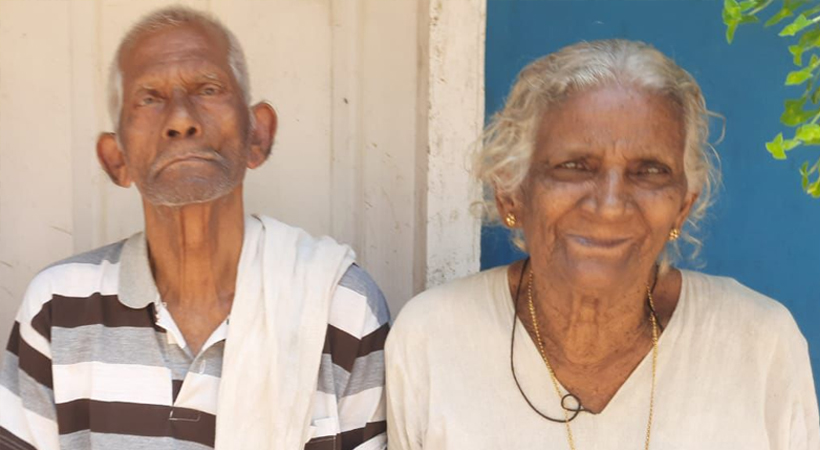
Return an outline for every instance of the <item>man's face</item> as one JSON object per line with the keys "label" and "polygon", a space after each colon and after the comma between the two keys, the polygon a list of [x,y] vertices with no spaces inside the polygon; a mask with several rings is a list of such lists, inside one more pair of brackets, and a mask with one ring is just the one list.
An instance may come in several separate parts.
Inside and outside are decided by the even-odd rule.
{"label": "man's face", "polygon": [[128,175],[136,184],[144,199],[155,205],[177,206],[210,201],[228,194],[242,182],[247,164],[250,141],[250,116],[242,94],[228,62],[228,43],[218,32],[200,25],[186,24],[143,34],[121,58],[123,94],[119,134]]}

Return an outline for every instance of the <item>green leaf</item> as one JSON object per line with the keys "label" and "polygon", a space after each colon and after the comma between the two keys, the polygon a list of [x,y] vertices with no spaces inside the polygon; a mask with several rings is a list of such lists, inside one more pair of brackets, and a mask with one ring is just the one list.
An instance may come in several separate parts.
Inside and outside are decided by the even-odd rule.
{"label": "green leaf", "polygon": [[800,37],[800,45],[805,46],[817,46],[817,38],[820,37],[820,29],[816,27],[803,33]]}
{"label": "green leaf", "polygon": [[810,99],[813,104],[817,104],[820,100],[820,87],[818,87],[811,93],[810,98]]}
{"label": "green leaf", "polygon": [[804,32],[800,37],[798,44],[789,46],[789,51],[793,56],[793,62],[798,66],[802,66],[802,54],[811,49],[820,46],[820,27],[813,27],[812,29]]}
{"label": "green leaf", "polygon": [[793,71],[788,74],[786,80],[785,85],[797,85],[801,84],[810,79],[814,76],[813,72],[820,64],[820,58],[816,55],[812,55],[811,59],[810,64],[802,69],[797,71]]}
{"label": "green leaf", "polygon": [[784,102],[784,111],[780,119],[783,124],[789,126],[793,127],[801,124],[817,113],[820,110],[811,110],[807,111],[802,108],[808,99],[805,95],[799,99],[789,99]]}
{"label": "green leaf", "polygon": [[808,68],[802,70],[790,72],[787,77],[785,84],[786,86],[795,85],[799,85],[812,78],[812,73]]}
{"label": "green leaf", "polygon": [[784,141],[782,133],[779,133],[775,138],[775,139],[765,144],[767,149],[771,153],[774,158],[779,160],[786,159],[786,152],[796,147],[800,144],[799,141],[789,139]]}
{"label": "green leaf", "polygon": [[724,0],[724,4],[723,17],[725,22],[727,19],[734,20],[739,20],[742,13],[740,6],[736,0]]}
{"label": "green leaf", "polygon": [[817,173],[818,169],[820,166],[820,159],[818,159],[809,169],[809,162],[804,162],[801,166],[799,170],[801,178],[801,186],[804,192],[816,198],[820,196],[820,173],[813,183],[811,180],[811,176]]}
{"label": "green leaf", "polygon": [[808,31],[804,32],[801,36],[799,41],[799,45],[809,48],[813,47],[818,45],[820,38],[820,28],[815,27]]}
{"label": "green leaf", "polygon": [[784,19],[793,15],[793,11],[785,7],[765,22],[764,26],[769,27],[774,25],[778,23]]}
{"label": "green leaf", "polygon": [[739,24],[743,24],[756,23],[760,22],[759,18],[753,15],[745,15],[739,20]]}
{"label": "green leaf", "polygon": [[731,44],[734,38],[734,35],[742,17],[742,13],[736,0],[724,0],[723,21],[727,28],[726,31],[726,36],[727,42]]}
{"label": "green leaf", "polygon": [[820,143],[820,125],[814,124],[807,124],[799,127],[794,138],[808,144],[816,144]]}
{"label": "green leaf", "polygon": [[804,51],[804,47],[800,45],[792,45],[788,47],[789,52],[793,55],[793,63],[797,66],[802,66],[802,55]]}
{"label": "green leaf", "polygon": [[800,169],[801,181],[801,186],[804,191],[807,191],[809,182],[808,162],[804,162]]}
{"label": "green leaf", "polygon": [[800,31],[809,26],[812,25],[812,21],[807,18],[804,14],[801,14],[789,25],[784,28],[779,34],[780,37],[787,36],[793,36]]}
{"label": "green leaf", "polygon": [[808,186],[807,193],[811,195],[814,198],[820,198],[820,178],[816,179],[811,185]]}
{"label": "green leaf", "polygon": [[791,99],[784,102],[784,111],[780,117],[780,121],[787,126],[796,126],[804,121],[804,115],[803,106],[806,101],[805,97],[798,100]]}
{"label": "green leaf", "polygon": [[734,22],[730,24],[727,24],[726,35],[726,40],[730,45],[733,41],[734,37],[738,24],[738,22]]}
{"label": "green leaf", "polygon": [[741,11],[746,11],[756,6],[757,6],[758,2],[755,0],[747,0],[740,2],[738,5]]}

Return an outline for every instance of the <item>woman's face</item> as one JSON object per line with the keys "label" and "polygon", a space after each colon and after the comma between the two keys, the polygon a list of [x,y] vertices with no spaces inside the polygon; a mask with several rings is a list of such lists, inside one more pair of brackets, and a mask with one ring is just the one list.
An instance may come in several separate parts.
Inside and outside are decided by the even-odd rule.
{"label": "woman's face", "polygon": [[589,288],[609,288],[645,279],[667,241],[671,229],[681,227],[696,197],[695,193],[687,192],[687,182],[684,170],[684,130],[682,113],[668,98],[626,86],[612,85],[573,94],[543,116],[537,135],[531,167],[519,190],[510,196],[498,198],[502,216],[512,211],[521,227],[536,270],[546,270]]}

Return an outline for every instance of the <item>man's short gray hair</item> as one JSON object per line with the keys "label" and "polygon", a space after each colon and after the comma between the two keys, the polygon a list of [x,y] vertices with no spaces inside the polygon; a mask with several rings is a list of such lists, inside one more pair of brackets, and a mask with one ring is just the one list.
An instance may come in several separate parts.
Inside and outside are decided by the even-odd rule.
{"label": "man's short gray hair", "polygon": [[[528,173],[537,131],[544,114],[548,109],[557,107],[567,95],[609,84],[623,84],[663,95],[681,108],[685,131],[684,165],[689,192],[697,192],[699,196],[689,215],[680,236],[692,245],[694,259],[703,243],[691,233],[697,229],[713,200],[714,188],[720,181],[719,158],[708,140],[709,130],[709,116],[716,115],[708,111],[700,87],[691,75],[653,47],[641,42],[615,39],[580,43],[565,47],[530,64],[520,72],[503,108],[492,117],[483,134],[483,144],[475,156],[472,167],[476,176],[484,185],[486,196],[484,209],[492,222],[499,219],[494,203],[493,193],[511,193],[520,186]],[[660,258],[661,268],[666,268],[672,259],[681,252],[675,242]],[[520,249],[525,250],[520,229],[513,229],[513,241]]]}
{"label": "man's short gray hair", "polygon": [[188,24],[202,25],[215,30],[222,34],[228,43],[228,62],[242,94],[246,104],[250,104],[250,84],[246,60],[240,44],[235,35],[217,19],[206,13],[182,6],[171,6],[150,13],[137,22],[128,32],[120,43],[114,58],[110,66],[108,82],[108,109],[115,131],[118,131],[122,104],[123,93],[121,63],[121,59],[124,53],[132,48],[136,42],[143,34]]}

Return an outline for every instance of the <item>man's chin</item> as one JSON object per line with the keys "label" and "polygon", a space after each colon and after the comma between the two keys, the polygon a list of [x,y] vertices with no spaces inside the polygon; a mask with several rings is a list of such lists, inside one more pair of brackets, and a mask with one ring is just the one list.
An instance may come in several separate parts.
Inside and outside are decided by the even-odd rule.
{"label": "man's chin", "polygon": [[217,183],[212,182],[208,183],[186,183],[169,188],[164,189],[160,188],[142,191],[143,198],[149,203],[155,206],[170,207],[181,207],[193,205],[210,203],[220,199],[228,195],[235,189],[238,184]]}

